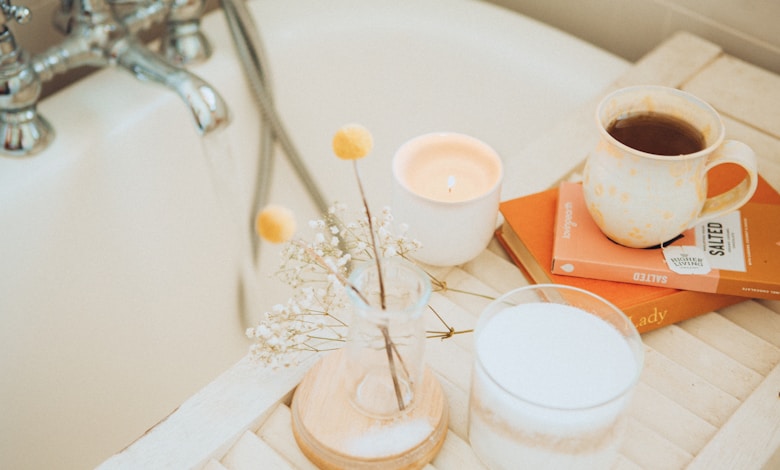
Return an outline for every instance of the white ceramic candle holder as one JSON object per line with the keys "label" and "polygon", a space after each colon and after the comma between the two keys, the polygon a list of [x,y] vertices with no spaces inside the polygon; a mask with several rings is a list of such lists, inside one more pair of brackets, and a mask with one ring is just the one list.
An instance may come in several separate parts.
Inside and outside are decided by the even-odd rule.
{"label": "white ceramic candle holder", "polygon": [[393,194],[393,212],[397,221],[408,224],[410,236],[422,242],[423,247],[414,253],[414,258],[424,263],[436,266],[450,266],[464,263],[472,259],[485,249],[495,231],[500,199],[500,189],[503,176],[503,166],[499,155],[487,144],[471,136],[455,133],[432,133],[419,136],[403,144],[396,153],[393,159],[394,189]]}

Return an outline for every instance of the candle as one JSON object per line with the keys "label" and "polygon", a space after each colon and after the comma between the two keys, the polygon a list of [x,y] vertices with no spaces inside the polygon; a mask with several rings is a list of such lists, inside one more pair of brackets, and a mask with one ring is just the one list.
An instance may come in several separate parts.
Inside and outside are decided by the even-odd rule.
{"label": "candle", "polygon": [[444,266],[460,264],[470,260],[484,250],[493,235],[496,225],[503,169],[500,157],[491,147],[479,140],[463,134],[451,133],[433,133],[414,138],[400,147],[393,159],[393,171],[395,182],[393,193],[393,211],[397,221],[409,224],[409,235],[422,242],[423,247],[413,255],[418,260],[431,265]]}
{"label": "candle", "polygon": [[627,317],[609,303],[582,290],[550,285],[523,287],[494,302],[481,317],[475,336],[475,360],[470,401],[469,439],[477,455],[491,468],[564,468],[593,469],[610,468],[620,445],[620,418],[630,399],[630,393],[638,379],[642,364],[641,340]]}

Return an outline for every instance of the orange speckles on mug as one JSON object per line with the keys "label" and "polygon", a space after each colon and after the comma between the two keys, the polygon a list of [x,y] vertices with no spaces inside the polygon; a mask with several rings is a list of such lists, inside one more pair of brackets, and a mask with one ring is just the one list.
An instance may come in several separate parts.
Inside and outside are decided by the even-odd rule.
{"label": "orange speckles on mug", "polygon": [[638,227],[635,226],[631,228],[631,229],[627,234],[628,237],[636,241],[644,239],[644,231]]}
{"label": "orange speckles on mug", "polygon": [[675,214],[673,212],[669,211],[664,211],[663,214],[663,219],[666,220],[670,220],[674,218],[675,216]]}
{"label": "orange speckles on mug", "polygon": [[594,150],[600,152],[604,152],[609,151],[610,146],[612,145],[602,139],[600,140],[599,140]]}
{"label": "orange speckles on mug", "polygon": [[604,191],[603,185],[601,184],[596,184],[593,189],[594,190],[594,194],[598,197],[600,197],[603,195]]}
{"label": "orange speckles on mug", "polygon": [[711,125],[707,124],[701,128],[700,131],[703,135],[705,139],[705,145],[710,145],[711,140],[714,140],[713,135],[713,129]]}
{"label": "orange speckles on mug", "polygon": [[622,204],[626,204],[631,201],[631,196],[629,193],[625,192],[622,192],[620,196],[620,201]]}
{"label": "orange speckles on mug", "polygon": [[604,220],[604,218],[598,204],[590,204],[589,207],[589,211],[591,215],[595,222],[599,225],[603,224]]}
{"label": "orange speckles on mug", "polygon": [[690,174],[691,166],[686,160],[682,162],[675,163],[669,165],[668,170],[670,176],[675,178],[679,178]]}
{"label": "orange speckles on mug", "polygon": [[620,149],[604,140],[601,140],[597,147],[597,151],[605,153],[604,154],[619,160],[624,158],[624,153]]}

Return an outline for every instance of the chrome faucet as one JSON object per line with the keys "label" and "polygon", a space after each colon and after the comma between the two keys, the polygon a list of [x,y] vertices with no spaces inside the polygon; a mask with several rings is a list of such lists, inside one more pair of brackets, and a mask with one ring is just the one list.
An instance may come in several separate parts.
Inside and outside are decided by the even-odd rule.
{"label": "chrome faucet", "polygon": [[53,138],[51,127],[36,111],[36,104],[40,95],[41,83],[60,73],[84,65],[102,67],[115,65],[125,69],[141,80],[155,82],[169,87],[178,94],[189,108],[199,132],[203,135],[228,123],[228,110],[223,100],[213,88],[200,78],[150,50],[137,39],[136,33],[170,16],[169,36],[164,41],[179,64],[207,58],[210,50],[198,27],[202,6],[193,7],[192,0],[155,0],[141,4],[131,3],[132,11],[124,14],[119,13],[128,5],[113,5],[103,0],[62,0],[61,8],[55,19],[55,25],[67,35],[63,41],[44,52],[31,57],[18,47],[5,23],[10,17],[22,22],[29,18],[29,11],[9,4],[9,0],[0,0],[4,20],[0,27],[0,130],[3,140],[2,152],[8,155],[23,156],[34,154],[44,149]]}
{"label": "chrome faucet", "polygon": [[35,153],[46,147],[54,136],[51,126],[46,120],[37,114],[36,105],[41,92],[41,82],[31,64],[29,56],[26,52],[18,47],[14,38],[6,23],[11,19],[21,24],[27,23],[31,17],[28,9],[12,5],[5,0],[1,0],[0,8],[0,136],[3,141],[3,152],[13,155],[23,155]]}

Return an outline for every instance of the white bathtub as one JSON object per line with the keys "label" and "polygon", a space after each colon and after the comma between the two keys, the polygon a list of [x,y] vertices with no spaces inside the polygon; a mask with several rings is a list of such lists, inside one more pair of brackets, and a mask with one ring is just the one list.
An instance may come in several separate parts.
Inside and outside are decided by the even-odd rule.
{"label": "white bathtub", "polygon": [[[238,309],[238,265],[244,254],[241,236],[216,190],[208,157],[234,163],[239,176],[235,185],[241,213],[249,213],[251,180],[257,166],[259,117],[246,85],[220,10],[206,17],[203,25],[217,52],[208,63],[192,68],[221,92],[231,109],[233,121],[225,134],[204,143],[197,135],[184,106],[172,92],[155,85],[140,83],[121,70],[103,70],[43,101],[38,108],[57,129],[55,144],[41,154],[27,159],[0,158],[0,313],[4,322],[0,339],[0,468],[90,468],[132,441],[246,352]],[[250,2],[269,56],[276,103],[292,137],[328,198],[357,206],[352,171],[330,154],[332,131],[348,122],[360,122],[373,131],[376,149],[363,165],[371,202],[375,207],[389,203],[391,153],[406,139],[427,132],[444,130],[468,133],[492,144],[506,161],[561,117],[595,96],[628,66],[625,62],[552,29],[481,2],[445,0],[369,2],[358,0],[263,1]],[[275,172],[271,200],[293,207],[302,222],[317,213],[280,153]],[[285,299],[286,292],[266,277],[277,267],[276,248],[264,247],[257,291],[263,309]],[[539,189],[531,176],[506,174],[505,194],[515,195]]]}

